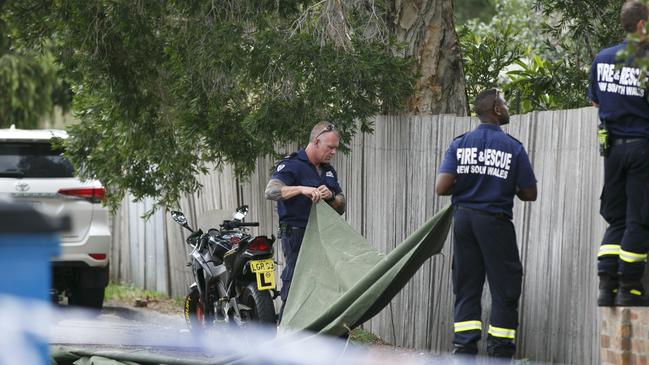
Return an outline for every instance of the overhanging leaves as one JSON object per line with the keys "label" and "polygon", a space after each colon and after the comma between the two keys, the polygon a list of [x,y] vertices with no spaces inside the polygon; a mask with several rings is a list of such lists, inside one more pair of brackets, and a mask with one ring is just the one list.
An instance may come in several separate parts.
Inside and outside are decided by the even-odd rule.
{"label": "overhanging leaves", "polygon": [[[110,202],[115,207],[127,189],[137,198],[148,196],[157,197],[162,205],[173,205],[184,191],[194,191],[199,187],[195,176],[212,163],[232,163],[240,177],[254,170],[256,157],[274,153],[274,145],[290,142],[306,142],[309,130],[317,121],[328,120],[340,126],[344,144],[358,131],[371,129],[370,118],[380,112],[396,111],[411,93],[414,79],[411,61],[391,55],[393,44],[381,30],[384,4],[380,2],[243,1],[207,2],[163,1],[72,1],[47,2],[24,0],[9,3],[11,21],[20,25],[23,42],[35,44],[53,38],[57,40],[60,61],[74,80],[74,110],[82,123],[70,128],[67,152],[84,177],[99,179],[113,192]],[[337,42],[332,36],[334,29],[323,31],[317,15],[302,16],[308,11],[336,12],[337,20],[326,25],[344,25],[345,43]],[[303,19],[302,26],[297,26],[297,19]]]}

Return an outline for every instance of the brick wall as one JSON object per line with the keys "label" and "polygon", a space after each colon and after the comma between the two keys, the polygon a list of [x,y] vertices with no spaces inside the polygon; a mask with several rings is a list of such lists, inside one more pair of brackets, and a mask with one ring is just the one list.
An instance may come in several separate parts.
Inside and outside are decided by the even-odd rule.
{"label": "brick wall", "polygon": [[606,365],[649,365],[649,307],[614,307],[610,308],[600,308],[601,322],[601,334],[600,338],[601,350],[601,364]]}

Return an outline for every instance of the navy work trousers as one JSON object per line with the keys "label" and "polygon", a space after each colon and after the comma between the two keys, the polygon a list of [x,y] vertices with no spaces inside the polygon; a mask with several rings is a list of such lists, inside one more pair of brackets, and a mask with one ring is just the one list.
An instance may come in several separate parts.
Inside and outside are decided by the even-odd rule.
{"label": "navy work trousers", "polygon": [[613,276],[619,275],[621,279],[631,281],[640,280],[644,271],[649,244],[649,140],[640,140],[636,139],[625,143],[614,144],[611,148],[608,155],[604,160],[604,185],[601,197],[600,213],[609,225],[603,238],[598,256],[598,273]]}
{"label": "navy work trousers", "polygon": [[477,343],[481,337],[481,300],[485,278],[488,279],[492,300],[487,346],[490,356],[512,357],[515,352],[514,338],[518,323],[518,309],[522,280],[522,267],[516,242],[516,236],[513,224],[506,216],[457,206],[454,215],[454,241],[452,279],[455,297],[454,312],[455,332],[453,344],[477,352]]}
{"label": "navy work trousers", "polygon": [[282,248],[284,256],[284,268],[281,275],[282,283],[282,287],[280,291],[280,296],[283,302],[280,312],[280,318],[283,311],[288,295],[297,259],[304,235],[306,229],[298,227],[288,227],[282,234]]}

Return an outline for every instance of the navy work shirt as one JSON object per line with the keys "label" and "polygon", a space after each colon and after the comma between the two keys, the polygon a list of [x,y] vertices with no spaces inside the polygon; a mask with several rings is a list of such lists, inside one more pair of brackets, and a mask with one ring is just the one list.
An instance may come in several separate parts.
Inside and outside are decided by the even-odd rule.
{"label": "navy work shirt", "polygon": [[[335,195],[342,193],[342,190],[338,182],[335,169],[329,164],[320,164],[320,175],[313,164],[311,164],[304,149],[301,149],[296,153],[289,156],[279,163],[274,172],[271,178],[282,181],[286,186],[302,186],[317,187],[324,184]],[[306,227],[312,203],[311,199],[301,194],[290,199],[278,201],[278,211],[280,223],[303,228]]]}
{"label": "navy work shirt", "polygon": [[639,79],[641,72],[639,68],[623,65],[618,70],[614,66],[621,63],[615,59],[618,51],[627,47],[626,41],[615,46],[604,49],[595,57],[590,72],[589,98],[599,105],[599,119],[604,120],[607,128],[613,137],[642,137],[649,138],[649,104],[646,97],[647,90],[641,87]]}
{"label": "navy work shirt", "polygon": [[454,174],[456,178],[453,188],[452,201],[454,205],[495,213],[503,214],[511,219],[512,215],[513,200],[517,189],[528,188],[536,185],[536,179],[526,151],[520,142],[507,134],[497,125],[481,123],[477,128],[455,139],[451,144],[446,153],[439,172]]}

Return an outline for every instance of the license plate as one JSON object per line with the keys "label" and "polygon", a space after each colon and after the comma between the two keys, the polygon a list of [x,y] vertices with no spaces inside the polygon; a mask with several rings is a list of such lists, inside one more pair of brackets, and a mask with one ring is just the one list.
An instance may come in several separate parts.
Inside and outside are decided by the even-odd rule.
{"label": "license plate", "polygon": [[275,280],[275,267],[274,263],[272,259],[267,259],[263,260],[254,260],[250,261],[250,265],[251,271],[255,273],[256,275],[257,286],[259,290],[266,290],[275,289],[276,285]]}
{"label": "license plate", "polygon": [[254,260],[250,261],[250,266],[252,271],[255,272],[263,272],[274,271],[275,269],[274,261],[271,259],[265,259],[263,260]]}

